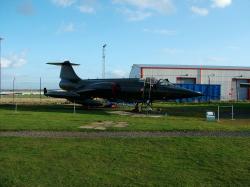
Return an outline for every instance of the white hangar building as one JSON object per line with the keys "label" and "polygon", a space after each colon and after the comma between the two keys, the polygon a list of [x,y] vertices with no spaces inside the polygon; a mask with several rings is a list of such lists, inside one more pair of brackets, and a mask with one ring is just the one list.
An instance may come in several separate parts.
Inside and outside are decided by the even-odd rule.
{"label": "white hangar building", "polygon": [[130,78],[140,78],[153,77],[157,79],[168,79],[171,83],[190,84],[214,84],[221,85],[221,100],[250,100],[250,89],[246,88],[241,88],[239,83],[250,83],[250,67],[223,66],[208,66],[186,65],[161,65],[139,64],[133,64],[130,74]]}

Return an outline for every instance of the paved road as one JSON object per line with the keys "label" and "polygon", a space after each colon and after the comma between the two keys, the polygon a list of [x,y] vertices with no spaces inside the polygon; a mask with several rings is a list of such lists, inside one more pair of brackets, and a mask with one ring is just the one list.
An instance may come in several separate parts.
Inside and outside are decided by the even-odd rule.
{"label": "paved road", "polygon": [[212,132],[204,131],[182,131],[160,132],[109,132],[105,131],[99,132],[73,132],[53,131],[0,131],[0,137],[37,137],[58,138],[118,138],[122,137],[129,138],[134,138],[141,137],[139,138],[148,137],[250,137],[250,131],[244,132],[236,132],[216,131]]}

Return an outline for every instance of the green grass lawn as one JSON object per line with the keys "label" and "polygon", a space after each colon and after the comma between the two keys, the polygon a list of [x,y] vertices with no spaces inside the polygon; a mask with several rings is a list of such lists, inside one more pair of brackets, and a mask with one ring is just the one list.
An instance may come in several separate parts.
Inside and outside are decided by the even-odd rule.
{"label": "green grass lawn", "polygon": [[76,114],[73,114],[73,110],[72,106],[60,105],[24,105],[18,106],[18,112],[14,112],[14,109],[12,105],[2,105],[0,108],[0,130],[65,130],[80,131],[79,127],[85,125],[98,121],[123,121],[128,122],[129,126],[121,129],[110,128],[107,130],[161,130],[159,131],[168,130],[229,130],[233,131],[238,130],[250,130],[250,119],[244,119],[232,121],[230,120],[223,120],[219,123],[215,122],[206,122],[204,115],[203,111],[216,106],[207,106],[191,105],[187,106],[177,105],[168,105],[162,110],[168,111],[169,116],[158,118],[152,118],[148,117],[144,118],[122,116],[114,114],[109,114],[110,109],[105,110],[101,109],[97,110],[85,110],[78,108]]}
{"label": "green grass lawn", "polygon": [[[99,186],[163,186],[167,185],[178,186],[250,186],[250,138],[208,138],[204,137],[198,138],[104,138],[83,139],[71,138],[58,139],[48,138],[1,138],[0,139],[0,186]],[[129,123],[127,127],[118,129],[113,127],[108,128],[109,131],[145,131],[200,130],[250,131],[250,104],[235,104],[236,120],[225,119],[219,122],[206,122],[204,115],[207,110],[216,110],[217,104],[164,104],[158,103],[156,107],[167,113],[167,116],[159,118],[122,116],[108,113],[112,109],[84,110],[77,106],[77,113],[73,115],[73,106],[65,105],[45,105],[33,104],[19,105],[16,113],[13,105],[0,105],[0,131],[7,130],[39,130],[72,131],[85,131],[79,126],[88,125],[93,122],[102,121],[123,121]],[[225,110],[223,115],[228,114]],[[124,110],[129,108],[120,108]]]}
{"label": "green grass lawn", "polygon": [[[78,107],[77,108],[77,113],[73,115],[73,106],[63,105],[18,105],[18,112],[14,112],[14,105],[0,105],[0,130],[44,130],[77,131],[85,131],[79,128],[80,126],[87,125],[94,122],[101,121],[112,121],[116,122],[121,121],[127,122],[128,126],[124,128],[117,128],[111,127],[106,130],[117,131],[117,130],[126,131],[143,131],[188,130],[214,130],[237,131],[250,131],[250,104],[239,104],[235,106],[236,116],[236,120],[233,121],[225,118],[219,122],[207,122],[205,119],[205,112],[208,110],[216,111],[217,104],[207,105],[185,105],[181,104],[177,105],[170,104],[166,104],[161,107],[162,111],[167,112],[169,115],[159,118],[144,117],[146,118],[138,117],[123,116],[108,113],[111,109],[88,110],[84,110]],[[243,115],[242,119],[238,119],[242,113]],[[248,118],[246,117],[248,113],[249,112]],[[226,117],[230,117],[230,113],[229,115]]]}
{"label": "green grass lawn", "polygon": [[57,139],[35,138],[0,138],[0,186],[89,186],[164,186],[168,185],[177,186],[250,186],[250,138],[133,138],[129,139],[123,138],[111,139]]}

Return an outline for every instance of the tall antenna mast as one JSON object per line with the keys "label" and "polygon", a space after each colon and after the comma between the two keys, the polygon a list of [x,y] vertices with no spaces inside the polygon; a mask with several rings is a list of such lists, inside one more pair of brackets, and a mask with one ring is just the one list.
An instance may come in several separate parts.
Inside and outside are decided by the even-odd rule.
{"label": "tall antenna mast", "polygon": [[102,51],[103,54],[102,55],[103,60],[102,67],[102,78],[105,79],[105,49],[107,45],[108,44],[104,44],[102,47],[103,50]]}

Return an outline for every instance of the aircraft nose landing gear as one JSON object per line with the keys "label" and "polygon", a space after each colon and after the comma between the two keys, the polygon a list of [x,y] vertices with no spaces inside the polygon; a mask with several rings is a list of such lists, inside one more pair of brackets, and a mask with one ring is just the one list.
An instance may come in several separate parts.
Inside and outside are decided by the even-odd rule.
{"label": "aircraft nose landing gear", "polygon": [[139,104],[140,103],[136,103],[135,106],[135,108],[131,111],[136,112],[140,112],[140,113],[144,111],[148,113],[152,111],[153,111],[152,106],[152,101],[148,100],[145,102],[143,102]]}

